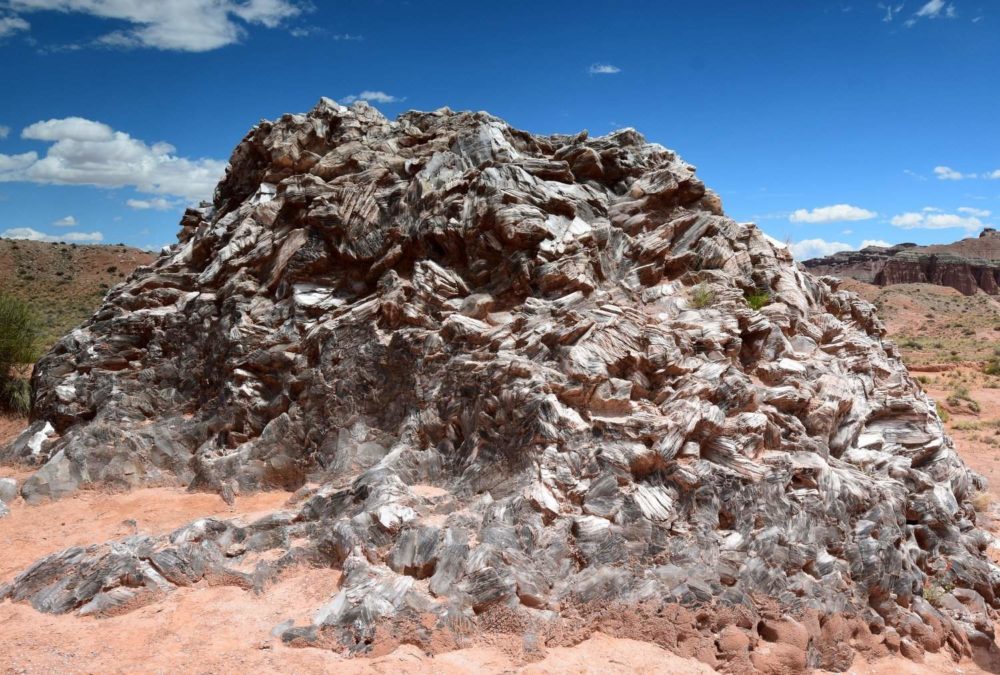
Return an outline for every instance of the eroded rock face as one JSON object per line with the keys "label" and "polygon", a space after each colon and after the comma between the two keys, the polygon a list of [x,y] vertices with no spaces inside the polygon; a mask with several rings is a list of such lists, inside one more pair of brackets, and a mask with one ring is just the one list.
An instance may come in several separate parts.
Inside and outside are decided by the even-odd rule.
{"label": "eroded rock face", "polygon": [[978,237],[965,239],[951,244],[923,246],[907,243],[889,247],[870,246],[858,251],[847,251],[821,258],[807,260],[802,263],[812,273],[852,278],[882,286],[913,283],[927,283],[954,288],[965,295],[973,295],[979,292],[995,295],[1000,294],[1000,233],[987,227]]}
{"label": "eroded rock face", "polygon": [[[6,458],[42,464],[20,491],[28,501],[67,494],[84,485],[132,486],[168,482],[230,494],[277,487],[300,490],[296,505],[253,524],[201,520],[164,538],[141,536],[46,557],[0,592],[46,611],[104,612],[208,577],[256,586],[289,565],[305,561],[343,569],[343,588],[307,625],[287,629],[289,641],[325,639],[363,649],[381,622],[431,616],[442,629],[464,626],[496,606],[548,620],[568,606],[609,602],[739,606],[752,613],[763,596],[784,608],[858,617],[870,630],[919,643],[930,621],[953,638],[956,652],[993,629],[982,610],[997,605],[998,575],[983,554],[989,538],[977,528],[969,497],[984,486],[959,460],[931,403],[909,377],[869,304],[795,268],[788,253],[753,226],[724,217],[719,200],[677,155],[627,129],[605,137],[529,135],[483,113],[407,113],[392,123],[361,102],[348,109],[324,98],[311,112],[257,125],[238,146],[212,205],[184,215],[178,245],[113,291],[91,321],[63,339],[35,368],[34,426],[6,451]],[[720,660],[743,643],[730,635]],[[934,588],[936,607],[922,600]]]}

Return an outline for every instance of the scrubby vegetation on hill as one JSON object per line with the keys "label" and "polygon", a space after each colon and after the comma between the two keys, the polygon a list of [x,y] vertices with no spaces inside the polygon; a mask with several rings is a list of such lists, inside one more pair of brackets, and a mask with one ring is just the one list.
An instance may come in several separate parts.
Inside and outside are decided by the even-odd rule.
{"label": "scrubby vegetation on hill", "polygon": [[0,293],[25,302],[37,317],[39,326],[39,347],[46,347],[88,318],[99,305],[103,297],[110,288],[124,280],[132,270],[141,265],[149,264],[154,258],[153,254],[122,245],[84,245],[0,239]]}

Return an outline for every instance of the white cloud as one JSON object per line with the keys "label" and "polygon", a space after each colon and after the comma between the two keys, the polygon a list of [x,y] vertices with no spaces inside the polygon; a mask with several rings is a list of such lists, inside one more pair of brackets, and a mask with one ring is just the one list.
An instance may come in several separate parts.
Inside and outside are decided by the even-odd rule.
{"label": "white cloud", "polygon": [[399,98],[382,91],[363,90],[360,94],[342,97],[341,102],[349,104],[359,100],[370,102],[385,103],[403,102],[406,98]]}
{"label": "white cloud", "polygon": [[39,122],[23,129],[22,138],[52,142],[43,158],[32,152],[16,155],[0,155],[0,182],[26,182],[69,185],[89,185],[112,188],[131,186],[142,192],[181,197],[191,201],[209,198],[226,165],[223,161],[205,158],[191,159],[176,156],[174,146],[161,142],[149,145],[107,125],[76,117]]}
{"label": "white cloud", "polygon": [[125,203],[131,208],[138,210],[155,210],[164,211],[173,209],[178,207],[178,203],[162,198],[148,199],[150,200],[130,199]]}
{"label": "white cloud", "polygon": [[135,0],[9,0],[9,9],[17,12],[54,11],[89,14],[96,17],[128,22],[129,28],[108,33],[97,40],[99,44],[116,47],[149,47],[158,49],[199,52],[213,50],[239,41],[245,34],[245,25],[256,25],[275,29],[285,21],[300,15],[305,10],[292,0],[175,0],[165,1]]}
{"label": "white cloud", "polygon": [[890,221],[892,225],[904,229],[944,229],[961,228],[971,232],[978,230],[987,225],[974,215],[969,215],[967,210],[963,211],[966,215],[951,214],[942,212],[936,209],[932,210],[925,210],[921,212],[908,212],[894,216]]}
{"label": "white cloud", "polygon": [[851,229],[845,229],[841,231],[841,234],[848,235],[853,234],[853,230]]}
{"label": "white cloud", "polygon": [[790,249],[795,259],[802,260],[829,256],[839,252],[862,249],[870,246],[891,247],[892,244],[883,240],[863,240],[859,247],[846,243],[815,238],[798,241],[790,245]]}
{"label": "white cloud", "polygon": [[617,74],[621,72],[620,68],[611,64],[606,64],[594,63],[589,68],[589,74]]}
{"label": "white cloud", "polygon": [[57,227],[74,227],[77,225],[77,221],[74,216],[70,215],[64,217],[53,222],[53,225]]}
{"label": "white cloud", "polygon": [[919,19],[933,19],[944,18],[953,19],[957,17],[957,11],[954,4],[946,3],[945,0],[929,0],[904,23],[908,27],[912,27]]}
{"label": "white cloud", "polygon": [[1000,179],[1000,169],[995,170],[993,171],[987,176],[991,179]]}
{"label": "white cloud", "polygon": [[949,167],[945,166],[938,166],[934,168],[934,172],[938,179],[943,180],[950,180],[954,181],[973,178],[977,178],[975,173],[964,174]]}
{"label": "white cloud", "polygon": [[78,117],[60,118],[35,123],[22,130],[21,137],[24,139],[46,141],[72,140],[79,141],[92,141],[99,142],[112,140],[114,132],[108,125]]}
{"label": "white cloud", "polygon": [[959,207],[957,211],[964,214],[980,218],[988,218],[993,214],[990,210],[974,208],[972,207]]}
{"label": "white cloud", "polygon": [[904,7],[904,3],[879,3],[878,7],[886,12],[883,18],[883,22],[892,22],[895,17],[901,12]]}
{"label": "white cloud", "polygon": [[17,155],[7,155],[0,153],[0,182],[4,182],[3,177],[8,174],[16,173],[29,167],[38,160],[38,155],[34,151]]}
{"label": "white cloud", "polygon": [[15,16],[0,16],[0,39],[4,38],[22,31],[26,31],[30,29],[30,24],[22,18]]}
{"label": "white cloud", "polygon": [[10,129],[9,127],[0,125],[0,140],[5,139],[9,135]]}
{"label": "white cloud", "polygon": [[804,240],[792,243],[790,247],[793,257],[799,260],[804,260],[812,258],[828,256],[838,252],[852,250],[856,248],[849,244],[841,242],[829,242],[825,240],[816,238]]}
{"label": "white cloud", "polygon": [[903,173],[917,180],[923,181],[927,180],[926,176],[917,173],[909,169],[904,169]]}
{"label": "white cloud", "polygon": [[799,209],[793,212],[789,217],[790,222],[809,223],[825,223],[866,220],[876,217],[878,213],[847,204],[838,204],[833,206],[819,207],[811,210]]}
{"label": "white cloud", "polygon": [[0,232],[0,238],[9,239],[17,239],[46,242],[55,242],[59,241],[70,242],[98,242],[103,241],[103,234],[98,231],[89,233],[83,232],[70,232],[57,236],[47,235],[31,228],[13,228]]}

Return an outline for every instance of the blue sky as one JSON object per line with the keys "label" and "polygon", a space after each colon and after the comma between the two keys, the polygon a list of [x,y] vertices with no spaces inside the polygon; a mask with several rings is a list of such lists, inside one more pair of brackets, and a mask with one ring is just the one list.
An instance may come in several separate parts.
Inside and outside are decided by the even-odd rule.
{"label": "blue sky", "polygon": [[0,0],[0,235],[159,246],[173,241],[184,205],[208,196],[233,147],[258,119],[307,110],[323,95],[342,101],[364,96],[391,118],[408,109],[479,109],[536,133],[589,131],[597,135],[628,125],[682,154],[721,197],[730,216],[756,222],[803,257],[872,241],[933,243],[974,235],[984,226],[1000,226],[1000,86],[1000,4],[992,0],[821,1],[587,2],[441,2],[242,0]]}

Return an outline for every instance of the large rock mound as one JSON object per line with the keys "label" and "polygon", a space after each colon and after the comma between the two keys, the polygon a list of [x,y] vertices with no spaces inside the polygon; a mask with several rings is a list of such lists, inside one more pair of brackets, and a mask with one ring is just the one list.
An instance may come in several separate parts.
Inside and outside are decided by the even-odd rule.
{"label": "large rock mound", "polygon": [[[4,452],[7,459],[42,465],[21,489],[26,500],[61,497],[81,487],[178,483],[225,494],[281,487],[300,490],[296,506],[250,525],[204,519],[163,538],[141,536],[46,557],[0,592],[46,611],[108,612],[206,578],[253,586],[303,560],[343,569],[343,588],[307,627],[289,627],[285,638],[365,647],[386,620],[457,631],[498,608],[539,621],[588,603],[674,603],[762,611],[764,597],[781,611],[824,617],[846,614],[891,646],[968,649],[969,641],[990,642],[999,582],[969,500],[983,484],[958,458],[931,403],[911,380],[868,303],[796,269],[787,251],[749,224],[735,223],[679,156],[627,129],[603,137],[530,135],[484,113],[410,112],[391,122],[363,103],[346,108],[324,98],[310,113],[259,123],[239,145],[211,206],[186,212],[177,245],[115,289],[90,321],[61,340],[35,367],[34,426]],[[846,637],[798,644],[812,665],[842,667]],[[771,642],[785,624],[749,621],[742,629]]]}

